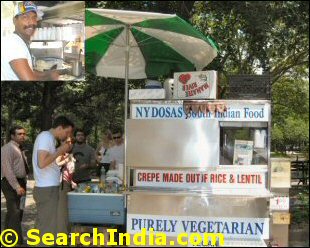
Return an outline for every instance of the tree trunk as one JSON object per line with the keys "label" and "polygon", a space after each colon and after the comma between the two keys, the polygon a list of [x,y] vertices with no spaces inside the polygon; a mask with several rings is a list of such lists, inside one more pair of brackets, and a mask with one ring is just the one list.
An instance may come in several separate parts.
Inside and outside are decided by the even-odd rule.
{"label": "tree trunk", "polygon": [[98,140],[98,126],[96,123],[95,125],[94,140],[94,144],[96,144],[96,147],[99,141]]}
{"label": "tree trunk", "polygon": [[13,110],[14,106],[12,104],[8,104],[8,117],[5,127],[6,125],[5,132],[5,137],[4,144],[8,143],[10,140],[11,139],[9,131],[10,131],[10,128],[12,128],[13,122]]}
{"label": "tree trunk", "polygon": [[42,109],[40,127],[41,131],[50,129],[52,125],[54,111],[57,105],[57,98],[56,100],[54,96],[56,96],[56,90],[60,85],[61,87],[62,83],[52,82],[45,82],[44,84],[42,96]]}

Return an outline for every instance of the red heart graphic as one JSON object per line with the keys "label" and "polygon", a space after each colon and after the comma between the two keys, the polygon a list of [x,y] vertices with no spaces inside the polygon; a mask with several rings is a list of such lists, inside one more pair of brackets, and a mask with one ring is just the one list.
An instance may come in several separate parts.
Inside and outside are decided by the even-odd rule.
{"label": "red heart graphic", "polygon": [[190,80],[191,76],[191,75],[187,73],[188,74],[181,74],[179,77],[179,81],[184,84],[185,84]]}

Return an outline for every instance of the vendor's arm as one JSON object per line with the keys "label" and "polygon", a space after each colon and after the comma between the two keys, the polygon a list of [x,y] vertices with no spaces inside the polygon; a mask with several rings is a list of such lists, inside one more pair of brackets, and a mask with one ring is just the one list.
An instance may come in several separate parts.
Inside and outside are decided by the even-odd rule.
{"label": "vendor's arm", "polygon": [[44,72],[33,71],[30,67],[28,63],[28,60],[24,58],[19,58],[21,59],[15,59],[9,62],[12,68],[20,80],[25,81],[38,81],[49,80],[53,81],[58,79],[59,75],[56,71],[52,71]]}

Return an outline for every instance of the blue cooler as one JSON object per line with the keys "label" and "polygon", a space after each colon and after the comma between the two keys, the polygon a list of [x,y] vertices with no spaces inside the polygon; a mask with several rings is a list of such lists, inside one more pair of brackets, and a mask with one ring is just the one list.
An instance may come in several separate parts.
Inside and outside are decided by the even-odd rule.
{"label": "blue cooler", "polygon": [[72,223],[99,224],[104,224],[125,225],[126,212],[124,203],[125,195],[121,194],[94,193],[88,193],[68,192],[68,206],[69,222]]}

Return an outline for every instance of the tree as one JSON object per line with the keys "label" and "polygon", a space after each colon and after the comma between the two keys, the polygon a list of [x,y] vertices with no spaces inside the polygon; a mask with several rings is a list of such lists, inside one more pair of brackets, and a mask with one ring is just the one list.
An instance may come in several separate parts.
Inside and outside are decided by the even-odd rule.
{"label": "tree", "polygon": [[[114,128],[114,126],[121,127],[123,126],[124,83],[119,80],[109,80],[89,75],[86,82],[44,82],[27,83],[23,82],[17,83],[6,82],[1,84],[1,111],[2,115],[1,122],[2,128],[5,132],[3,135],[8,137],[8,129],[17,121],[25,125],[27,121],[31,128],[30,132],[31,136],[30,138],[33,142],[36,135],[39,131],[46,130],[51,127],[53,118],[59,115],[64,114],[71,118],[78,126],[84,128],[90,133],[95,126],[97,126],[104,130]],[[104,111],[97,111],[100,109]]]}
{"label": "tree", "polygon": [[33,105],[39,105],[40,98],[34,84],[32,83],[27,84],[23,83],[5,82],[1,82],[1,122],[2,136],[2,140],[10,140],[9,131],[10,127],[18,121],[24,123],[28,121],[29,126],[31,124],[34,117],[32,114],[33,109],[32,108]]}
{"label": "tree", "polygon": [[[284,152],[287,150],[298,150],[305,151],[309,145],[309,81],[306,79],[307,73],[302,74],[302,70],[293,73],[289,76],[283,77],[273,85],[273,130],[272,135],[273,143],[273,147],[279,151]],[[306,72],[305,68],[304,72]]]}
{"label": "tree", "polygon": [[274,83],[292,68],[303,65],[309,65],[308,61],[309,55],[309,3],[300,1],[293,2],[291,1],[270,1],[266,2],[262,1],[238,1],[234,2],[220,1],[197,1],[195,4],[195,12],[192,18],[193,24],[204,33],[210,33],[218,43],[222,52],[214,62],[216,69],[225,73],[233,73],[248,74],[255,73],[260,68],[266,72],[270,72],[272,76],[272,83]]}
{"label": "tree", "polygon": [[[218,43],[221,49],[221,54],[207,67],[220,71],[224,76],[222,82],[227,83],[227,75],[232,74],[258,74],[260,68],[263,73],[270,73],[272,81],[272,113],[273,119],[272,140],[273,147],[283,151],[300,143],[307,148],[309,133],[308,129],[309,123],[309,70],[309,2],[297,1],[256,1],[252,2],[244,1],[229,2],[225,1],[196,1],[195,6],[195,11],[191,20],[201,32],[210,34]],[[296,130],[292,127],[296,126]]]}

